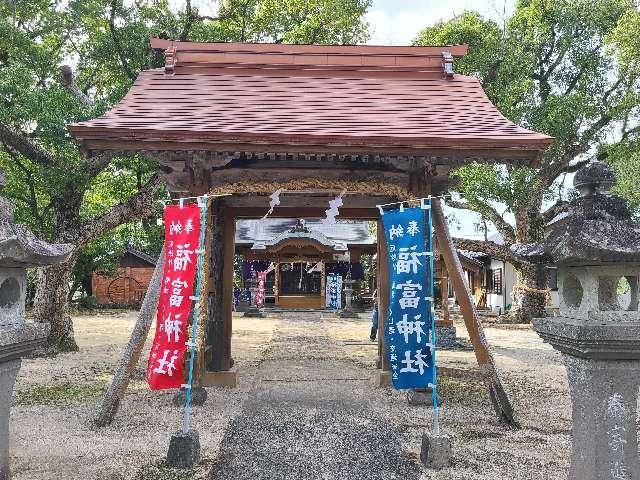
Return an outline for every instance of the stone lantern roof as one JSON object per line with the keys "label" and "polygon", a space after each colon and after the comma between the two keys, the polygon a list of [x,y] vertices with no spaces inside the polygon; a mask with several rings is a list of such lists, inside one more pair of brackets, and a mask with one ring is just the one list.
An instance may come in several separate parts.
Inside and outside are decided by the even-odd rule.
{"label": "stone lantern roof", "polygon": [[566,222],[552,230],[541,244],[523,245],[516,247],[516,253],[539,262],[561,265],[601,265],[615,263],[640,264],[640,224],[634,221],[624,200],[609,192],[616,182],[615,174],[610,166],[598,161],[593,161],[578,171],[574,178],[574,186],[581,195],[570,203]]}
{"label": "stone lantern roof", "polygon": [[[19,267],[24,268],[54,264],[66,260],[71,253],[74,245],[66,244],[50,244],[36,238],[28,229],[14,222],[14,206],[7,200],[0,196],[0,267]],[[6,185],[6,176],[0,171],[0,189]]]}

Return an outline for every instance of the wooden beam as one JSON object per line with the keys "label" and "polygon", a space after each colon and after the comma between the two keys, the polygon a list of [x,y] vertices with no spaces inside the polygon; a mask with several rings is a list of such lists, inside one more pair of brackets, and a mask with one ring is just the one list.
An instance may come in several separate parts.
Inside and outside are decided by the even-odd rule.
{"label": "wooden beam", "polygon": [[514,427],[519,427],[512,405],[501,383],[495,363],[493,358],[470,292],[465,280],[461,264],[449,232],[439,199],[435,198],[432,203],[433,220],[439,248],[446,265],[465,323],[483,379],[488,387],[491,400],[499,420],[504,422]]}
{"label": "wooden beam", "polygon": [[[328,208],[328,203],[340,193],[339,189],[329,193],[295,192],[283,192],[280,196],[280,203],[275,209],[288,208]],[[375,209],[376,205],[388,203],[395,201],[395,197],[383,195],[359,194],[347,194],[343,196],[343,205],[340,209],[366,208]],[[232,196],[224,198],[225,205],[234,208],[250,208],[263,209],[265,213],[268,208],[269,202],[269,195],[265,194],[235,194]]]}
{"label": "wooden beam", "polygon": [[[275,218],[324,218],[327,206],[323,205],[316,208],[306,207],[302,208],[292,207],[286,207],[284,208],[276,207],[270,217]],[[335,218],[343,219],[377,220],[379,216],[379,212],[377,208],[350,208],[344,209],[340,208],[340,214]],[[268,208],[263,206],[262,208],[250,207],[241,207],[229,209],[235,218],[260,218],[267,212]]]}
{"label": "wooden beam", "polygon": [[88,154],[92,155],[106,151],[113,152],[117,155],[127,155],[141,151],[154,152],[186,151],[243,152],[267,153],[271,152],[313,154],[319,155],[328,154],[400,155],[425,157],[436,159],[436,164],[457,165],[474,161],[505,161],[511,164],[529,165],[539,162],[541,149],[539,144],[529,146],[523,145],[518,146],[498,145],[493,139],[468,143],[459,141],[455,147],[444,147],[440,144],[413,146],[402,146],[331,144],[280,143],[262,142],[244,142],[240,140],[229,142],[212,140],[194,141],[184,139],[188,133],[178,132],[171,138],[159,139],[127,138],[128,131],[114,131],[86,132],[78,132],[77,137],[82,138],[82,147]]}

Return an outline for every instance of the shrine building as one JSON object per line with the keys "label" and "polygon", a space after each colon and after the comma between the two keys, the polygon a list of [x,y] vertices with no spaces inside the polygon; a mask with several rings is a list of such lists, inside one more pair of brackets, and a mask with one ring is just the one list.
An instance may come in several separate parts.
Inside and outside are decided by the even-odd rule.
{"label": "shrine building", "polygon": [[[269,218],[265,219],[241,219],[236,222],[235,240],[236,252],[242,259],[241,288],[253,286],[256,271],[268,271],[265,289],[265,305],[283,308],[324,308],[326,304],[325,292],[326,276],[332,272],[354,281],[356,306],[371,307],[376,280],[375,266],[365,278],[365,265],[375,265],[377,246],[374,222],[362,220],[339,220],[332,224],[328,224],[319,219],[290,219]],[[465,251],[457,251],[468,284],[477,306],[484,307],[486,299],[486,278],[484,258]],[[455,303],[455,295],[449,283],[443,262],[436,247],[435,264],[436,302],[439,321],[449,324],[448,306]]]}
{"label": "shrine building", "polygon": [[237,221],[235,242],[237,254],[243,257],[242,279],[246,284],[252,281],[255,271],[269,271],[266,278],[265,305],[286,308],[325,308],[326,275],[334,272],[358,282],[360,293],[371,295],[371,285],[364,285],[364,268],[361,262],[363,255],[371,262],[376,252],[376,237],[371,233],[370,222],[362,220],[342,220],[332,224],[325,223],[318,219],[288,219],[269,218],[262,220],[241,219]]}

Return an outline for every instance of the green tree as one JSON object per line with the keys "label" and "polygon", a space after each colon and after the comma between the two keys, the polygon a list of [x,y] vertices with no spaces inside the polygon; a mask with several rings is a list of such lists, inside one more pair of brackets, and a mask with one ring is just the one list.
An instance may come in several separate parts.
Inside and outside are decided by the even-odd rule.
{"label": "green tree", "polygon": [[[633,0],[518,0],[514,14],[501,25],[474,12],[467,12],[423,30],[415,40],[415,44],[444,44],[469,43],[470,53],[455,65],[459,73],[477,76],[488,95],[504,115],[519,125],[552,135],[556,139],[543,155],[537,168],[508,165],[468,165],[454,172],[463,201],[448,202],[453,207],[473,210],[492,223],[504,239],[504,244],[458,239],[459,247],[485,252],[513,264],[516,269],[520,286],[514,288],[512,321],[525,322],[543,313],[544,295],[536,291],[535,266],[515,257],[509,247],[515,243],[531,243],[543,240],[545,224],[567,208],[567,192],[562,186],[564,176],[574,172],[595,156],[616,158],[620,175],[625,178],[624,168],[629,168],[629,150],[624,150],[621,142],[635,149],[629,141],[637,135],[640,107],[637,28],[640,14]],[[633,191],[633,185],[623,180],[621,188]],[[505,220],[507,212],[515,218],[514,224]]]}
{"label": "green tree", "polygon": [[[203,15],[187,0],[178,11],[172,11],[168,0],[144,0],[133,2],[118,0],[71,0],[67,2],[49,2],[41,0],[1,0],[0,5],[0,168],[6,171],[10,182],[5,192],[17,205],[17,217],[42,237],[55,242],[71,243],[76,247],[70,261],[62,265],[38,269],[33,313],[35,321],[51,323],[52,328],[48,343],[50,351],[77,350],[69,310],[69,297],[90,269],[134,233],[143,243],[153,243],[153,229],[146,219],[159,212],[157,200],[164,195],[161,178],[154,163],[143,158],[102,155],[88,158],[81,153],[65,128],[67,124],[101,115],[122,98],[141,70],[163,66],[163,54],[149,47],[150,37],[208,41],[256,41],[346,43],[366,41],[367,26],[362,17],[369,5],[369,0],[223,0],[216,17]],[[72,282],[74,268],[77,278]]]}

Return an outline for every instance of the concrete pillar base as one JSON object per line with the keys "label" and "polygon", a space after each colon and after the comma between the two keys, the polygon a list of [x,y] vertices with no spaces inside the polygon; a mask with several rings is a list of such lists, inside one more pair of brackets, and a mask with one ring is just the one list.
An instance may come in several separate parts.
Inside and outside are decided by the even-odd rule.
{"label": "concrete pillar base", "polygon": [[391,384],[391,371],[379,370],[376,372],[375,381],[375,385],[378,387],[389,387]]}
{"label": "concrete pillar base", "polygon": [[173,468],[193,468],[200,460],[200,448],[199,435],[197,430],[191,430],[185,434],[181,432],[176,433],[172,435],[167,456],[167,464]]}
{"label": "concrete pillar base", "polygon": [[436,435],[432,433],[425,433],[422,437],[422,441],[420,458],[422,463],[428,468],[437,469],[448,468],[452,463],[452,446],[450,436],[443,434]]}
{"label": "concrete pillar base", "polygon": [[[423,389],[407,390],[407,401],[409,405],[414,406],[433,406],[433,396],[431,388],[427,388]],[[438,405],[442,405],[442,398],[438,395],[437,397]]]}
{"label": "concrete pillar base", "polygon": [[235,388],[237,384],[237,372],[234,370],[228,370],[230,371],[208,372],[204,373],[200,382],[203,387],[217,386],[221,386],[226,387]]}
{"label": "concrete pillar base", "polygon": [[[191,406],[203,406],[207,399],[207,391],[201,386],[193,386],[191,393]],[[173,396],[173,404],[176,406],[184,406],[186,401],[186,389],[182,388]]]}

